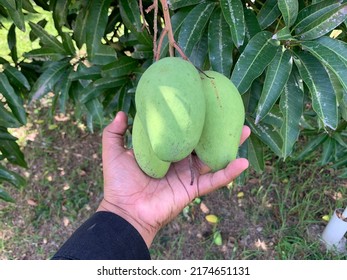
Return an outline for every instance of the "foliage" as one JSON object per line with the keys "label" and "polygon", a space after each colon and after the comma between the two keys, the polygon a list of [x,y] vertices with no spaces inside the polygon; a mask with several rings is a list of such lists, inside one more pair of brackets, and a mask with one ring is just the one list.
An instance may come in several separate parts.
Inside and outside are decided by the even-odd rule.
{"label": "foliage", "polygon": [[[153,63],[155,54],[161,57],[169,55],[175,42],[175,56],[185,55],[200,70],[213,69],[226,75],[238,88],[242,95],[247,112],[246,124],[251,127],[253,134],[239,153],[248,157],[256,170],[261,171],[264,166],[264,148],[269,147],[278,157],[285,158],[292,156],[302,159],[319,147],[323,148],[322,165],[333,163],[332,167],[343,168],[346,175],[347,79],[347,0],[310,1],[302,0],[246,0],[182,0],[160,1],[169,4],[172,29],[167,30],[169,22],[161,5],[153,5],[153,1],[71,0],[0,0],[0,22],[12,21],[7,37],[10,59],[0,58],[0,98],[0,159],[6,158],[9,162],[26,167],[26,163],[14,137],[8,132],[8,128],[18,127],[25,124],[26,118],[24,103],[34,102],[53,91],[53,109],[64,113],[68,103],[73,104],[76,116],[85,118],[90,131],[96,125],[103,125],[105,117],[112,116],[117,110],[123,110],[133,117],[136,111],[134,104],[134,94],[138,80],[147,67]],[[29,23],[29,31],[25,24],[26,16],[37,13],[38,6],[52,13],[56,36],[46,30],[47,19]],[[20,55],[17,51],[17,32],[30,32],[30,40],[39,40],[39,47]],[[0,166],[0,180],[6,180],[18,187],[24,184],[23,178]],[[301,136],[308,140],[304,149],[297,144]],[[0,197],[11,200],[4,190],[0,189]],[[166,32],[173,35],[175,41],[163,36]]]}

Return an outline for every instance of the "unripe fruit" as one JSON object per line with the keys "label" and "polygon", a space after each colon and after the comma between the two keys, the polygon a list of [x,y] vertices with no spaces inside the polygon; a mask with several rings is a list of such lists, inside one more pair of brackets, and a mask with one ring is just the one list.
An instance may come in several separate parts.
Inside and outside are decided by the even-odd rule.
{"label": "unripe fruit", "polygon": [[143,127],[141,122],[138,117],[138,115],[135,115],[132,132],[132,139],[134,154],[137,162],[141,169],[148,175],[154,178],[160,178],[164,176],[167,172],[169,168],[170,164],[169,162],[165,162],[159,159],[154,153],[151,146],[146,132]]}
{"label": "unripe fruit", "polygon": [[159,159],[169,162],[173,162],[181,160],[189,155],[198,143],[203,128],[205,116],[205,99],[202,87],[201,79],[199,73],[191,63],[180,58],[174,57],[166,57],[152,64],[143,74],[136,89],[135,100],[138,116],[142,123],[148,135],[150,143],[154,152]]}
{"label": "unripe fruit", "polygon": [[214,71],[208,71],[201,75],[206,102],[206,113],[204,127],[198,144],[195,148],[195,152],[202,161],[214,171],[219,170],[226,167],[228,163],[236,158],[245,117],[245,111],[242,99],[237,89],[231,81],[223,75]]}

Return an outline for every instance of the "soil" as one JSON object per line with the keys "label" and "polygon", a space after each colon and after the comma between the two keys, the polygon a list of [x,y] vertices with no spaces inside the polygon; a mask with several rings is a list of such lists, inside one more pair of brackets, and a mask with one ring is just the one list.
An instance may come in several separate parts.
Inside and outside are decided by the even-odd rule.
{"label": "soil", "polygon": [[[102,196],[101,131],[92,134],[83,129],[75,129],[72,139],[63,129],[48,129],[48,123],[42,132],[42,124],[34,123],[29,129],[33,134],[29,134],[25,141],[24,153],[36,157],[27,157],[29,169],[24,171],[17,168],[28,180],[28,186],[21,191],[9,187],[9,193],[17,200],[15,204],[0,202],[0,239],[3,245],[0,246],[0,259],[49,259],[69,236],[94,212]],[[281,249],[278,245],[280,228],[284,223],[281,216],[281,210],[277,207],[275,194],[271,193],[262,201],[255,195],[260,189],[269,186],[276,187],[273,179],[266,181],[261,178],[268,178],[251,172],[250,177],[244,185],[221,189],[192,203],[174,220],[162,229],[156,238],[150,250],[153,259],[274,259],[281,258]],[[309,241],[316,242],[325,226],[325,222],[309,224],[305,232],[300,233]],[[286,227],[296,228],[297,216],[287,216]],[[219,219],[218,224],[212,224],[205,219],[207,214],[216,215]],[[74,186],[74,181],[85,188],[70,196]],[[216,245],[213,238],[218,232],[222,236],[222,245]],[[274,171],[269,161],[265,171],[269,174]],[[290,246],[295,246],[295,240],[288,243],[293,242]],[[292,258],[299,258],[303,256],[297,255]],[[67,180],[64,178],[77,178]]]}

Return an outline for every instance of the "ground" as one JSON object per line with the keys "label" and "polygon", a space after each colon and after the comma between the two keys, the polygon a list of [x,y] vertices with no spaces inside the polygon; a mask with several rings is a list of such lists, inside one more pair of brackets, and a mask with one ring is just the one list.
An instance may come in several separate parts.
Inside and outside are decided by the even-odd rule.
{"label": "ground", "polygon": [[[153,259],[347,259],[345,255],[327,251],[320,239],[321,234],[327,223],[326,218],[337,208],[345,207],[347,200],[347,181],[338,177],[338,172],[328,166],[320,166],[314,156],[303,162],[283,161],[267,151],[266,168],[262,174],[258,174],[250,167],[247,179],[244,184],[225,187],[213,193],[195,200],[174,220],[162,229],[155,239],[150,251]],[[102,196],[101,130],[90,133],[84,125],[71,114],[64,115],[53,113],[51,119],[49,111],[33,108],[29,116],[28,126],[14,132],[19,138],[29,166],[27,170],[11,167],[24,175],[28,183],[26,188],[18,190],[8,186],[6,188],[16,200],[15,204],[0,202],[0,259],[49,259],[78,226],[94,212]],[[206,215],[213,215],[219,220],[215,224],[208,221]]]}

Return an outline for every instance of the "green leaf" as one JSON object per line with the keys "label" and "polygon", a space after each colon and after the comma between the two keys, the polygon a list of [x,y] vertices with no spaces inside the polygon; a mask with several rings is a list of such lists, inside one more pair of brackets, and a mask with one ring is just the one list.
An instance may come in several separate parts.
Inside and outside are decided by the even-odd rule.
{"label": "green leaf", "polygon": [[79,102],[81,103],[85,103],[98,97],[105,91],[103,90],[102,90],[97,87],[96,88],[92,82],[82,90],[80,95],[79,98]]}
{"label": "green leaf", "polygon": [[24,156],[20,149],[18,145],[15,141],[3,140],[1,141],[0,142],[0,150],[2,154],[10,163],[18,165],[22,167],[27,168],[27,164],[24,158]]}
{"label": "green leaf", "polygon": [[209,59],[211,66],[213,70],[221,73],[227,77],[230,77],[230,74],[233,61],[233,56],[232,58],[233,50],[233,45],[229,43],[233,40],[232,39],[229,27],[222,14],[220,9],[216,9],[212,15],[209,23],[208,30],[208,43]]}
{"label": "green leaf", "polygon": [[128,81],[128,77],[124,76],[120,76],[122,77],[105,77],[94,81],[93,84],[96,87],[100,89],[116,88],[123,85]]}
{"label": "green leaf", "polygon": [[23,106],[23,102],[20,96],[16,94],[15,90],[13,88],[10,84],[8,80],[6,75],[4,73],[0,73],[0,92],[6,99],[6,101],[12,112],[20,123],[22,124],[26,124],[26,114],[25,110]]}
{"label": "green leaf", "polygon": [[55,48],[46,47],[42,47],[42,48],[32,50],[23,54],[24,57],[26,58],[30,58],[34,60],[43,61],[58,61],[66,57],[66,55],[59,52],[57,52]]}
{"label": "green leaf", "polygon": [[288,79],[292,69],[292,65],[293,61],[291,55],[289,51],[283,48],[279,48],[276,55],[272,61],[269,65],[267,70],[261,97],[258,104],[255,123],[258,123],[271,109],[281,94]]}
{"label": "green leaf", "polygon": [[260,98],[263,86],[263,79],[264,78],[260,77],[257,79],[255,79],[251,86],[249,91],[248,91],[242,96],[244,104],[246,111],[250,115],[254,115]]}
{"label": "green leaf", "polygon": [[179,34],[178,39],[178,44],[182,49],[186,56],[188,57],[190,56],[195,45],[201,38],[208,21],[213,11],[215,3],[203,3],[194,7],[189,13],[182,24]]}
{"label": "green leaf", "polygon": [[10,134],[7,130],[7,128],[0,126],[0,139],[7,140],[15,141],[19,139]]}
{"label": "green leaf", "polygon": [[300,129],[300,120],[303,113],[304,99],[304,95],[302,91],[293,74],[289,78],[287,83],[284,88],[283,93],[280,100],[280,107],[283,117],[283,124],[280,131],[283,141],[282,154],[284,158],[288,157],[292,152],[294,145],[299,137]]}
{"label": "green leaf", "polygon": [[[31,29],[29,33],[29,38],[31,42],[35,41],[38,37]],[[36,23],[38,25],[42,27],[42,28],[46,28],[44,27],[46,26],[48,22],[45,18],[41,20]]]}
{"label": "green leaf", "polygon": [[171,0],[169,6],[170,9],[175,10],[184,7],[198,4],[204,2],[206,2],[206,0]]}
{"label": "green leaf", "polygon": [[[178,34],[182,24],[190,11],[189,7],[185,9],[181,9],[176,12],[171,18],[171,23],[174,35],[175,39],[176,38]],[[167,55],[169,48],[169,43],[168,38],[166,35],[163,40],[162,46],[160,54],[161,57],[165,57]]]}
{"label": "green leaf", "polygon": [[246,27],[245,34],[246,37],[244,38],[248,41],[254,36],[260,32],[261,32],[261,28],[258,22],[255,12],[249,9],[244,9],[244,14]]}
{"label": "green leaf", "polygon": [[71,86],[73,82],[70,78],[72,73],[73,73],[73,68],[71,67],[63,74],[60,80],[60,83],[56,83],[54,87],[54,91],[59,95],[58,100],[60,111],[60,113],[61,111],[64,115],[66,111],[66,104],[69,97],[69,93]]}
{"label": "green leaf", "polygon": [[132,58],[135,59],[149,59],[153,60],[153,47],[148,45],[138,44],[134,46],[134,51],[131,55]]}
{"label": "green leaf", "polygon": [[88,67],[83,63],[79,63],[77,69],[71,73],[69,79],[73,81],[76,80],[93,80],[101,78],[101,68],[99,65],[95,65]]}
{"label": "green leaf", "polygon": [[121,56],[123,57],[120,57],[116,60],[102,67],[101,75],[104,77],[118,77],[127,75],[131,73],[138,64],[138,61],[130,57],[126,56]]}
{"label": "green leaf", "polygon": [[0,64],[5,64],[3,65],[8,64],[10,63],[5,59],[1,57],[0,58]]}
{"label": "green leaf", "polygon": [[323,134],[319,134],[318,136],[312,138],[304,148],[295,158],[297,160],[301,160],[305,159],[308,155],[315,151],[316,151],[317,147],[323,143],[328,137],[328,135],[324,133]]}
{"label": "green leaf", "polygon": [[15,30],[15,26],[16,25],[12,24],[8,32],[7,36],[7,40],[10,51],[11,57],[14,63],[15,61],[15,64],[18,60],[17,47],[16,34]]}
{"label": "green leaf", "polygon": [[21,31],[25,32],[25,27],[24,16],[22,10],[22,0],[15,0],[17,1],[11,0],[0,0],[0,4],[2,4],[5,8],[6,6],[7,11],[13,22]]}
{"label": "green leaf", "polygon": [[8,111],[0,101],[0,126],[5,127],[13,128],[18,127],[22,126],[21,125],[11,112]]}
{"label": "green leaf", "polygon": [[338,77],[335,73],[328,69],[328,73],[337,98],[337,101],[339,105],[339,109],[341,113],[342,118],[347,121],[347,92],[341,84]]}
{"label": "green leaf", "polygon": [[0,190],[0,199],[6,201],[6,202],[10,202],[14,203],[15,201],[5,190],[1,189]]}
{"label": "green leaf", "polygon": [[245,36],[245,25],[246,27],[243,9],[243,5],[241,1],[242,0],[221,0],[220,3],[222,11],[222,12],[227,23],[229,24],[233,41],[237,48],[241,46],[243,44]]}
{"label": "green leaf", "polygon": [[100,65],[104,65],[109,63],[115,59],[116,59],[116,53],[114,49],[107,45],[99,44],[98,46],[94,47],[93,46],[93,50],[92,57],[88,58],[92,60],[94,64]]}
{"label": "green leaf", "polygon": [[322,16],[341,6],[341,0],[326,0],[315,3],[314,3],[302,9],[299,13],[296,22],[294,27],[293,25],[293,31],[294,29],[297,34],[301,32],[311,23]]}
{"label": "green leaf", "polygon": [[257,16],[258,21],[261,28],[264,29],[271,25],[281,14],[281,13],[278,7],[278,1],[276,0],[267,0],[260,10]]}
{"label": "green leaf", "polygon": [[345,140],[343,139],[342,134],[343,133],[334,133],[332,136],[332,137],[336,143],[342,147],[343,149],[347,148],[347,139]]}
{"label": "green leaf", "polygon": [[[111,1],[112,0],[89,0],[89,9],[87,14],[86,29],[86,43],[88,55],[89,60],[96,63],[95,59],[100,59],[100,57],[107,57],[114,58],[115,54],[114,50],[110,46],[102,45],[101,40],[104,34],[108,19],[108,11]],[[100,61],[96,62],[102,65],[105,60]]]}
{"label": "green leaf", "polygon": [[105,90],[106,89],[119,87],[126,83],[126,82],[128,78],[123,76],[122,77],[118,77],[112,78],[109,77],[101,78],[91,83],[81,92],[80,101],[82,103],[86,103],[93,99],[94,99],[100,96]]}
{"label": "green leaf", "polygon": [[63,74],[70,65],[70,63],[66,61],[61,61],[57,62],[51,62],[49,67],[42,73],[33,86],[31,91],[29,95],[29,101],[31,102],[33,101],[41,98],[52,90],[54,86],[60,79]]}
{"label": "green leaf", "polygon": [[18,174],[5,168],[1,166],[0,167],[0,181],[6,181],[18,188],[21,188],[25,186],[26,184],[26,182],[24,178]]}
{"label": "green leaf", "polygon": [[247,125],[251,128],[251,130],[255,135],[259,137],[261,141],[267,145],[274,153],[280,157],[282,156],[282,148],[283,142],[281,137],[279,133],[270,126],[266,124],[262,123],[256,124],[254,122],[251,118],[247,117],[246,120]]}
{"label": "green leaf", "polygon": [[278,6],[283,16],[283,18],[287,27],[288,27],[292,26],[295,22],[298,14],[299,6],[299,1],[297,0],[278,0]]}
{"label": "green leaf", "polygon": [[194,47],[190,56],[189,55],[189,59],[193,65],[199,69],[204,69],[204,66],[208,58],[208,36],[207,32],[205,32],[200,40]]}
{"label": "green leaf", "polygon": [[259,33],[252,38],[247,45],[245,49],[239,58],[232,73],[231,80],[242,94],[248,90],[255,78],[261,75],[264,70],[274,57],[276,54],[278,46],[275,44],[278,42],[272,39],[272,33],[265,31]]}
{"label": "green leaf", "polygon": [[10,83],[16,87],[19,88],[25,88],[26,90],[30,90],[30,85],[27,79],[23,74],[23,73],[16,68],[12,66],[9,64],[5,64],[4,66],[3,64],[4,70],[4,72],[3,72],[7,77]]}
{"label": "green leaf", "polygon": [[65,32],[60,32],[60,35],[62,39],[63,46],[66,52],[67,53],[71,55],[75,55],[76,52],[74,44],[72,38],[69,33]]}
{"label": "green leaf", "polygon": [[55,1],[53,9],[53,13],[52,13],[54,21],[55,27],[59,32],[60,33],[62,33],[62,28],[66,22],[68,13],[68,9],[71,2],[71,0],[57,0],[59,1]]}
{"label": "green leaf", "polygon": [[16,8],[16,4],[15,0],[0,0],[0,4],[2,4],[5,8],[10,9],[11,9],[15,10]]}
{"label": "green leaf", "polygon": [[319,59],[323,64],[335,74],[334,76],[337,77],[344,89],[344,91],[347,91],[347,44],[339,40],[328,37],[323,37],[311,42],[303,42],[302,44],[304,49],[306,49]]}
{"label": "green leaf", "polygon": [[342,60],[347,66],[347,43],[337,39],[333,39],[329,37],[325,36],[316,40],[315,42],[317,42],[321,45],[335,53],[339,58],[339,60]]}
{"label": "green leaf", "polygon": [[65,53],[65,50],[61,42],[53,36],[48,33],[45,29],[38,24],[31,22],[29,22],[29,24],[34,35],[40,38],[41,43],[45,46],[56,50],[56,52]]}
{"label": "green leaf", "polygon": [[275,34],[274,33],[273,39],[282,40],[294,40],[294,39],[289,28],[286,26],[280,30]]}
{"label": "green leaf", "polygon": [[81,49],[86,40],[86,34],[87,18],[89,6],[91,2],[81,1],[83,2],[79,2],[80,6],[79,8],[79,12],[76,18],[76,22],[74,26],[74,28],[73,37],[75,41],[78,48]]}
{"label": "green leaf", "polygon": [[130,92],[125,90],[124,93],[123,97],[120,104],[121,106],[121,110],[128,114],[129,113],[132,101],[134,101],[134,95]]}
{"label": "green leaf", "polygon": [[339,7],[336,8],[327,13],[322,15],[311,22],[299,32],[297,27],[296,31],[297,37],[301,40],[312,40],[320,37],[326,34],[342,23],[347,17],[347,2]]}
{"label": "green leaf", "polygon": [[132,32],[141,44],[152,46],[153,42],[152,37],[148,34],[147,30],[142,30],[143,25],[142,25],[139,6],[137,0],[120,0],[119,3],[120,13],[122,17],[124,25]]}
{"label": "green leaf", "polygon": [[34,8],[30,1],[31,0],[23,0],[22,2],[22,6],[24,10],[28,11],[30,13],[37,13],[37,12]]}
{"label": "green leaf", "polygon": [[250,162],[250,165],[254,168],[256,172],[261,173],[264,169],[265,165],[264,158],[264,152],[263,145],[259,139],[253,134],[251,134],[247,141],[248,149],[248,158]]}
{"label": "green leaf", "polygon": [[50,11],[50,8],[47,2],[49,1],[45,0],[34,0],[35,4],[39,6],[43,9],[47,11]]}
{"label": "green leaf", "polygon": [[101,103],[97,99],[93,99],[84,104],[86,106],[88,113],[88,126],[91,131],[93,131],[93,123],[97,123],[98,125],[102,126],[104,122],[103,107]]}
{"label": "green leaf", "polygon": [[324,165],[328,164],[331,160],[334,153],[336,143],[334,139],[330,137],[328,137],[323,143],[323,150],[322,152],[320,164],[323,165]]}
{"label": "green leaf", "polygon": [[337,106],[336,97],[329,77],[323,65],[313,56],[308,53],[304,52],[296,52],[295,54],[300,59],[295,61],[300,73],[300,75],[305,83],[308,87],[310,91],[312,100],[312,105],[314,110],[325,126],[329,127],[332,129],[336,129],[338,121]]}
{"label": "green leaf", "polygon": [[283,124],[283,116],[278,105],[279,104],[275,104],[265,117],[263,118],[262,123],[270,126],[274,128],[272,129],[275,130],[279,132]]}

